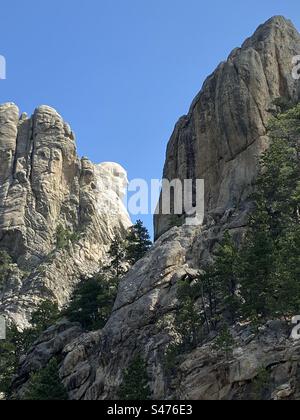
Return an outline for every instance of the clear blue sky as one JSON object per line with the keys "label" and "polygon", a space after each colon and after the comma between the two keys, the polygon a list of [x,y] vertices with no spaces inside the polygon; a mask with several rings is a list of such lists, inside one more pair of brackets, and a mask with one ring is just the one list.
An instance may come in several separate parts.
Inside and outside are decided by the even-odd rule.
{"label": "clear blue sky", "polygon": [[[128,171],[130,178],[143,178],[148,179],[161,177],[167,142],[178,118],[186,113],[193,98],[200,89],[204,80],[222,60],[263,22],[273,15],[282,14],[293,20],[296,26],[300,29],[300,9],[299,0],[253,0],[246,2],[235,0],[202,1],[198,0],[38,0],[8,0],[1,3],[0,52],[7,60],[7,81],[0,81],[0,102],[14,101],[22,111],[31,113],[37,105],[47,104],[56,108],[71,125],[77,136],[79,154],[87,156],[95,162],[114,161],[121,163]],[[152,217],[143,218],[148,227],[152,229]]]}

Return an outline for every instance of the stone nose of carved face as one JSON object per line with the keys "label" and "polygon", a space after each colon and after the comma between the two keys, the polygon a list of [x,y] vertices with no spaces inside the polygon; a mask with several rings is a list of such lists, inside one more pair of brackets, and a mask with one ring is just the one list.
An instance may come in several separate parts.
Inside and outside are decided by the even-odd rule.
{"label": "stone nose of carved face", "polygon": [[49,170],[50,174],[56,175],[60,175],[59,174],[62,169],[62,155],[60,151],[58,150],[53,150],[49,161]]}
{"label": "stone nose of carved face", "polygon": [[116,182],[116,188],[118,189],[117,193],[120,198],[122,199],[125,197],[127,188],[129,183],[126,172],[121,172],[117,170],[118,171],[114,171],[113,175],[114,175]]}
{"label": "stone nose of carved face", "polygon": [[124,186],[125,189],[127,187],[129,183],[126,171],[124,170],[125,171],[115,170],[117,169],[113,170],[113,176],[118,179],[119,183]]}

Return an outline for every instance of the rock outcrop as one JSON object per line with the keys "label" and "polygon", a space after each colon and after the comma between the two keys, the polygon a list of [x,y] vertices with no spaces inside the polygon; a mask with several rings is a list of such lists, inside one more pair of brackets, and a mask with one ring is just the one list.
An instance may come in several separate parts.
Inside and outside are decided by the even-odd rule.
{"label": "rock outcrop", "polygon": [[[168,180],[205,179],[205,204],[206,214],[211,212],[223,215],[227,209],[244,205],[257,171],[258,156],[267,146],[266,128],[275,99],[281,97],[291,100],[298,100],[300,93],[300,83],[292,78],[293,57],[300,54],[300,41],[299,34],[290,21],[280,17],[274,17],[258,28],[254,35],[239,48],[234,49],[227,61],[221,63],[214,73],[207,79],[201,91],[194,100],[188,115],[181,118],[177,124],[169,143],[163,177]],[[158,214],[155,219],[155,234],[157,238],[174,224],[174,216]]]}
{"label": "rock outcrop", "polygon": [[[50,299],[58,302],[61,307],[66,303],[74,286],[82,276],[87,276],[96,272],[104,261],[108,248],[115,235],[122,235],[130,225],[129,215],[122,203],[122,194],[127,182],[126,172],[117,164],[109,164],[95,165],[86,158],[80,160],[77,155],[74,135],[70,127],[54,109],[46,106],[39,107],[30,119],[24,114],[20,117],[18,108],[13,104],[0,105],[0,248],[7,251],[16,264],[12,269],[12,274],[0,292],[0,312],[5,314],[22,328],[26,325],[31,313],[42,299]],[[68,242],[65,247],[57,247],[59,230]]]}
{"label": "rock outcrop", "polygon": [[[214,336],[210,337],[206,344],[183,356],[174,376],[166,374],[164,363],[165,350],[174,335],[173,320],[179,305],[177,298],[178,281],[187,277],[192,280],[212,257],[215,249],[225,230],[230,230],[238,243],[247,225],[249,206],[248,197],[257,173],[259,155],[268,145],[266,128],[273,100],[280,96],[293,101],[299,101],[300,84],[292,78],[292,57],[300,54],[300,36],[290,22],[281,17],[275,17],[262,26],[238,49],[234,50],[227,61],[221,64],[213,75],[209,77],[193,104],[189,115],[178,122],[168,147],[164,176],[169,179],[204,178],[206,183],[206,214],[204,226],[174,226],[174,217],[159,215],[155,219],[157,241],[147,255],[133,267],[121,282],[113,312],[107,324],[101,331],[75,336],[68,342],[59,339],[61,333],[65,336],[78,327],[64,322],[46,332],[21,364],[14,391],[21,396],[31,371],[44,366],[53,355],[61,356],[60,375],[72,399],[98,400],[116,398],[124,369],[136,354],[142,354],[146,361],[154,399],[241,399],[252,398],[254,393],[265,392],[268,399],[299,399],[299,343],[290,339],[291,326],[273,321],[255,335],[248,326],[235,325],[232,329],[234,340],[234,353],[229,359],[215,350]],[[259,378],[262,367],[268,374],[268,378]]]}
{"label": "rock outcrop", "polygon": [[[176,374],[164,378],[160,369],[155,363],[156,358],[149,361],[149,373],[160,375],[152,382],[155,398],[175,400],[300,400],[300,372],[299,368],[300,360],[300,342],[291,340],[290,335],[290,324],[279,321],[271,321],[255,335],[250,327],[238,325],[231,329],[231,333],[234,340],[233,353],[229,356],[225,356],[223,352],[217,351],[214,340],[184,356],[177,365]],[[103,377],[99,363],[103,365],[108,363],[108,359],[104,358],[99,359],[98,349],[103,347],[103,337],[100,332],[85,334],[80,330],[80,326],[63,321],[45,332],[20,367],[19,374],[14,386],[19,390],[18,394],[20,398],[26,387],[26,383],[31,373],[44,367],[51,359],[59,354],[63,359],[60,370],[60,376],[69,394],[70,399],[77,400],[93,400],[111,398],[116,398],[116,391],[109,394],[103,393],[106,384],[111,381],[111,376]],[[111,355],[106,352],[106,358]]]}

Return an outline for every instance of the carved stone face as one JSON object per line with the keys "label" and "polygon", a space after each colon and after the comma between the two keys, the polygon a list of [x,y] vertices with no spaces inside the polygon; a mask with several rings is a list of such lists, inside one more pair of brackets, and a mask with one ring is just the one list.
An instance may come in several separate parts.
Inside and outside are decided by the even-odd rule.
{"label": "carved stone face", "polygon": [[1,183],[0,188],[5,180],[7,180],[12,174],[13,168],[14,156],[16,148],[16,142],[19,118],[19,110],[15,105],[11,104],[5,104],[0,106],[0,160],[1,164],[0,171],[0,181]]}
{"label": "carved stone face", "polygon": [[122,201],[126,195],[126,191],[128,184],[128,179],[126,170],[120,165],[116,163],[106,162],[98,165],[101,175],[103,182],[108,190],[113,190],[118,196]]}
{"label": "carved stone face", "polygon": [[36,148],[33,161],[32,170],[32,187],[35,191],[35,195],[37,199],[36,208],[44,217],[53,216],[57,213],[63,188],[62,181],[63,183],[63,172],[64,164],[62,151],[57,147],[49,147],[42,145]]}
{"label": "carved stone face", "polygon": [[63,167],[63,158],[62,151],[57,148],[51,148],[43,146],[36,150],[36,153],[34,157],[33,168],[33,176],[42,182],[46,181],[51,185],[56,185],[61,179]]}
{"label": "carved stone face", "polygon": [[9,176],[11,173],[11,168],[13,161],[13,151],[11,150],[0,150],[0,163],[1,161],[0,177],[1,183],[5,181]]}

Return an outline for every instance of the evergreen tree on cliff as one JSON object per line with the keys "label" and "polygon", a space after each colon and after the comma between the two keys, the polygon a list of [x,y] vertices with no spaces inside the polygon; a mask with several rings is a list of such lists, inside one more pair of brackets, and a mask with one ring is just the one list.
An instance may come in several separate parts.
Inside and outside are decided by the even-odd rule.
{"label": "evergreen tree on cliff", "polygon": [[127,237],[127,245],[126,249],[127,253],[127,259],[129,263],[133,265],[142,258],[143,258],[150,248],[152,244],[149,233],[141,220],[138,220],[135,225],[130,228]]}

